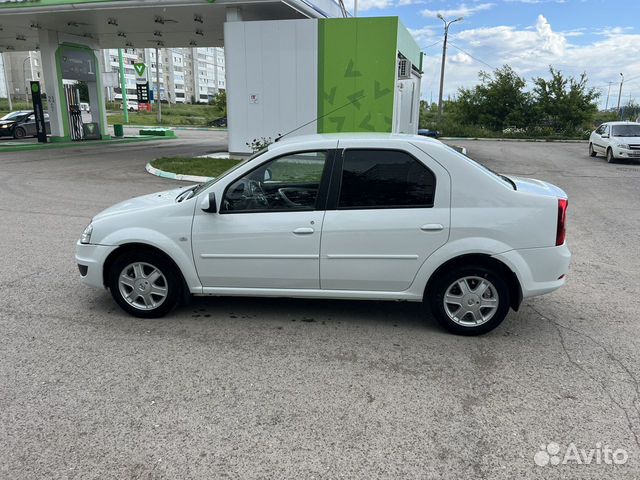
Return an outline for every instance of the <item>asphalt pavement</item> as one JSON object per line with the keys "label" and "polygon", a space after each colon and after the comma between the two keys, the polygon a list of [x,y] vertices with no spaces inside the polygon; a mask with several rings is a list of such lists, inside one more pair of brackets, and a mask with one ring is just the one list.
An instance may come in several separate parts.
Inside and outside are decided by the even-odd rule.
{"label": "asphalt pavement", "polygon": [[[144,172],[146,162],[159,156],[203,154],[226,149],[224,132],[180,131],[181,138],[96,148],[90,146],[0,154],[0,478],[13,479],[364,478],[520,479],[525,478],[640,479],[639,319],[640,277],[640,164],[608,164],[601,158],[589,158],[586,144],[458,141],[471,155],[495,170],[548,180],[564,189],[570,196],[568,242],[574,256],[567,286],[550,295],[528,300],[496,330],[482,337],[468,338],[447,334],[416,303],[238,298],[202,298],[158,321],[137,319],[122,313],[108,293],[81,285],[73,256],[76,239],[94,214],[117,201],[177,185]],[[604,463],[605,448],[627,454],[622,465]],[[573,444],[579,456],[593,450],[589,464],[564,459]]]}

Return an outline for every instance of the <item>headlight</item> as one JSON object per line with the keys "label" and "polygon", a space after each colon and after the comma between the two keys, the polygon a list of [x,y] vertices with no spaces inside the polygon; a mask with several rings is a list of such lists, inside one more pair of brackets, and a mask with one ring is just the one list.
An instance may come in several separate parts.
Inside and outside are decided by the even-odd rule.
{"label": "headlight", "polygon": [[81,236],[80,243],[83,244],[89,244],[91,239],[91,235],[93,230],[93,225],[89,224],[84,230]]}
{"label": "headlight", "polygon": [[617,144],[617,147],[620,148],[625,149],[629,149],[629,145],[627,144]]}
{"label": "headlight", "polygon": [[4,125],[0,126],[0,128],[5,129],[9,128],[11,126],[7,124],[2,124]]}

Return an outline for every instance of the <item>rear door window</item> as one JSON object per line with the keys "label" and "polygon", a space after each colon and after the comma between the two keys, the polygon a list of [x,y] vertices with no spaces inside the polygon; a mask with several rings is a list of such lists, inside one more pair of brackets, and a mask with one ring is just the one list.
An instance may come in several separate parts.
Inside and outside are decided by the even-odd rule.
{"label": "rear door window", "polygon": [[435,175],[423,164],[406,152],[397,150],[371,149],[351,149],[344,152],[341,184],[337,208],[342,209],[417,208],[431,208],[434,204],[436,182]]}

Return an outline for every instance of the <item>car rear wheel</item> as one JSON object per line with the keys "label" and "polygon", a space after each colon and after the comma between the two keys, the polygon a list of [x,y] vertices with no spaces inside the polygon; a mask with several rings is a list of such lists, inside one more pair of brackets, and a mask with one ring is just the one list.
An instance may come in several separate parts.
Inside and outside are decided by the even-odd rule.
{"label": "car rear wheel", "polygon": [[463,335],[478,335],[486,333],[492,330],[502,323],[508,313],[510,304],[509,289],[505,280],[502,276],[490,269],[481,265],[458,266],[436,277],[429,299],[432,312],[436,319],[444,328],[453,333]]}
{"label": "car rear wheel", "polygon": [[115,260],[112,265],[109,278],[109,288],[114,299],[122,309],[134,316],[144,318],[157,318],[165,315],[175,307],[181,295],[181,277],[173,264],[162,255],[152,252],[130,252],[122,255]]}
{"label": "car rear wheel", "polygon": [[15,139],[21,139],[25,137],[26,135],[26,131],[21,127],[16,127],[14,130],[14,131],[13,135]]}
{"label": "car rear wheel", "polygon": [[597,156],[597,152],[594,150],[593,145],[591,142],[589,145],[589,154],[591,157],[595,157]]}
{"label": "car rear wheel", "polygon": [[606,154],[606,159],[608,163],[614,163],[615,159],[613,155],[613,152],[611,148],[608,148]]}

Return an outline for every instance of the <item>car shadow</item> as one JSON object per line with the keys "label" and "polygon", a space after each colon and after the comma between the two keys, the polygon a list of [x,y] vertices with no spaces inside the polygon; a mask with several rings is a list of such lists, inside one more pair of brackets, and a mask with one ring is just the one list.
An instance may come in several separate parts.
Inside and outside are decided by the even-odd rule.
{"label": "car shadow", "polygon": [[421,303],[411,302],[373,301],[279,298],[251,297],[193,297],[188,305],[179,307],[170,316],[195,319],[214,319],[219,320],[258,319],[262,321],[279,323],[283,321],[292,322],[329,324],[334,323],[373,325],[377,324],[395,327],[414,327],[439,329],[438,325]]}

